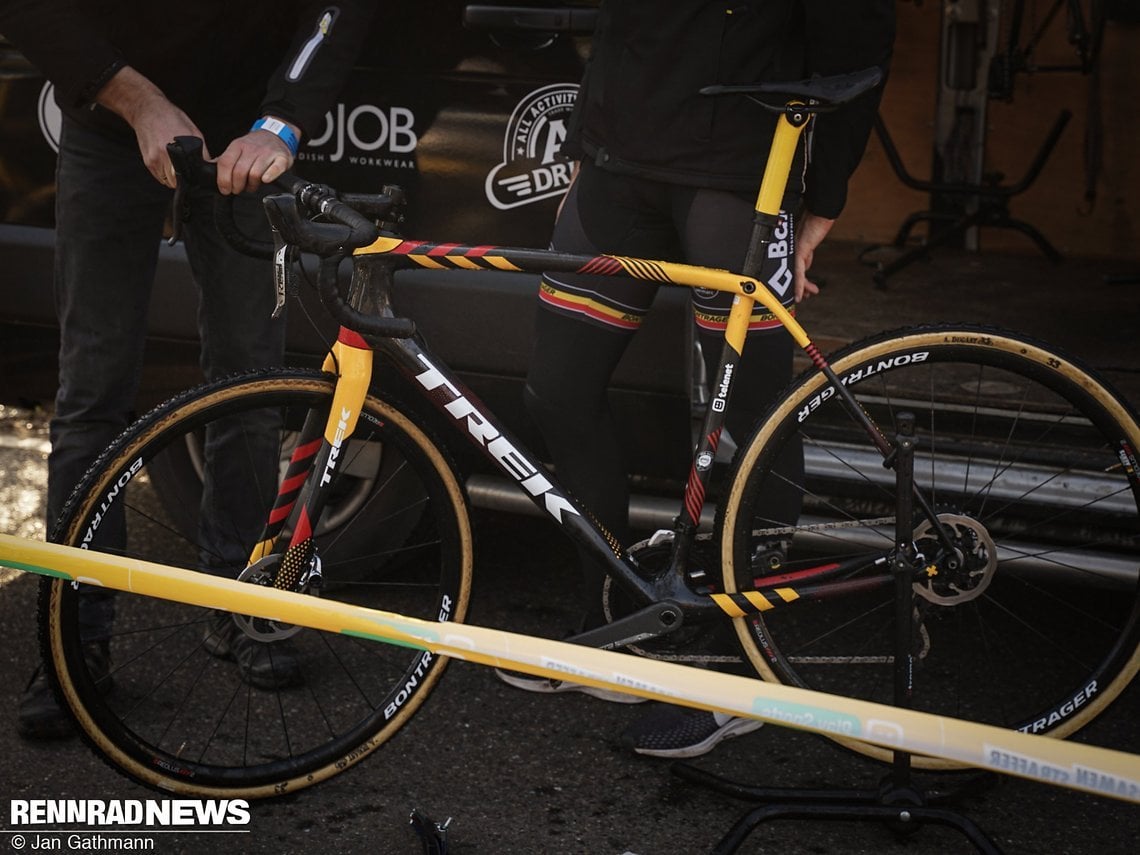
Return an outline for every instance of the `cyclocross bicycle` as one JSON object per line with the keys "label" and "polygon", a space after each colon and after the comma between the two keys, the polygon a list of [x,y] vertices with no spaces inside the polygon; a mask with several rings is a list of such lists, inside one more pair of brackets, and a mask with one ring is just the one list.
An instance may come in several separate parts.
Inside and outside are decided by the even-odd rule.
{"label": "cyclocross bicycle", "polygon": [[[54,540],[428,619],[463,621],[472,584],[472,539],[463,479],[425,418],[398,398],[418,395],[556,524],[609,568],[612,623],[572,640],[601,647],[659,650],[703,626],[730,620],[748,662],[761,678],[889,704],[893,683],[892,557],[896,550],[892,440],[900,412],[914,414],[917,437],[913,520],[915,709],[1062,737],[1093,720],[1134,675],[1140,663],[1140,490],[1136,462],[1140,425],[1124,401],[1078,362],[1016,334],[970,325],[921,326],[880,334],[825,358],[794,318],[750,275],[650,260],[405,240],[395,233],[399,193],[350,196],[288,176],[265,206],[276,231],[278,287],[294,287],[300,250],[320,256],[316,287],[342,329],[321,370],[280,369],[214,382],[173,398],[133,424],[89,471],[66,508]],[[434,356],[410,319],[394,316],[389,294],[394,266],[601,273],[735,293],[719,370],[674,527],[632,547],[619,544]],[[293,645],[300,671],[288,686],[253,688],[207,646],[220,616],[181,603],[117,594],[109,674],[87,668],[83,588],[67,581],[44,580],[41,599],[43,653],[83,734],[114,766],[146,784],[187,794],[267,796],[319,782],[368,756],[410,719],[442,675],[444,659],[426,652],[235,615],[220,618],[264,647],[271,666],[282,642]],[[740,446],[722,485],[712,534],[698,531],[731,387],[748,380],[735,369],[756,300],[778,316],[813,363]],[[812,115],[876,85],[875,72],[789,84],[717,88],[713,93],[741,92],[781,114],[757,204],[756,238],[745,271],[771,236],[797,139]],[[177,466],[197,468],[204,490],[171,496],[166,475]],[[803,506],[793,518],[773,516],[764,498],[791,489]],[[372,370],[376,353],[401,377],[376,390]],[[344,290],[336,268],[351,255],[352,280]],[[886,758],[883,750],[852,742],[851,747]],[[200,169],[185,155],[179,171]]]}

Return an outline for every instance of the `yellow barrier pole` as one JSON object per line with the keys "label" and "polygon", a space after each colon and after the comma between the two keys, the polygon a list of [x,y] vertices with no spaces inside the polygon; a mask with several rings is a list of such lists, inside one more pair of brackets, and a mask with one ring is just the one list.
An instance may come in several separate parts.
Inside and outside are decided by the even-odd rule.
{"label": "yellow barrier pole", "polygon": [[666,702],[745,716],[829,736],[838,735],[916,754],[942,758],[983,769],[1140,804],[1140,757],[1127,753],[752,679],[467,624],[430,622],[161,565],[0,534],[0,564],[17,569],[208,608],[215,608],[420,649],[491,666],[613,689]]}

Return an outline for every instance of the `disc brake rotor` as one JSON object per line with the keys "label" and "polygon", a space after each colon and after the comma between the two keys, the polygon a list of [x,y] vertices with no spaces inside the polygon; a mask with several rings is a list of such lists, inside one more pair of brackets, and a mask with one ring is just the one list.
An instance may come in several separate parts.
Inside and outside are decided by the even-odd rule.
{"label": "disc brake rotor", "polygon": [[[997,568],[997,549],[985,526],[979,521],[970,517],[954,514],[941,514],[937,517],[956,547],[954,555],[933,562],[929,577],[924,581],[914,583],[915,593],[932,603],[942,605],[952,605],[978,598],[988,587]],[[914,539],[916,543],[929,542],[932,554],[943,548],[933,532],[933,528],[927,519],[915,529]]]}
{"label": "disc brake rotor", "polygon": [[[270,619],[237,614],[231,616],[243,633],[260,642],[270,642],[289,638],[300,632],[303,627]],[[273,586],[277,568],[280,562],[281,555],[270,555],[245,568],[238,577],[238,581],[269,587]],[[300,587],[302,591],[313,594],[318,590],[321,574],[319,557],[314,556],[311,566],[301,578]]]}

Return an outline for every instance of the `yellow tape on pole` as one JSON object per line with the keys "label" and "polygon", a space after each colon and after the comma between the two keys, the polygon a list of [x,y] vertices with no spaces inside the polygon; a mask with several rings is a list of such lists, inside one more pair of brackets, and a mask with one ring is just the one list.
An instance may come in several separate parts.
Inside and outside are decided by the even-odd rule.
{"label": "yellow tape on pole", "polygon": [[466,624],[428,622],[324,599],[270,589],[166,566],[0,535],[0,565],[203,607],[216,608],[384,642],[420,648],[477,663],[615,689],[653,699],[749,717],[825,735],[838,735],[912,753],[942,758],[993,771],[1140,804],[1140,756],[1005,729],[654,660]]}

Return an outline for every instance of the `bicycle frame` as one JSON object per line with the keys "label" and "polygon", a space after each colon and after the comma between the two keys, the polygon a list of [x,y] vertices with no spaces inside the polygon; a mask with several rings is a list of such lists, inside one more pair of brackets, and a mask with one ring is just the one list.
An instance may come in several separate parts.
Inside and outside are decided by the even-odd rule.
{"label": "bicycle frame", "polygon": [[[426,243],[385,235],[354,253],[351,300],[384,317],[392,317],[387,272],[394,259],[427,268],[529,272],[555,271],[629,277],[681,286],[711,289],[734,294],[710,405],[707,411],[674,530],[669,568],[650,581],[638,574],[635,557],[623,553],[621,544],[556,482],[544,468],[429,349],[420,337],[378,339],[375,344],[472,445],[606,569],[643,608],[632,615],[575,639],[604,647],[620,646],[677,629],[686,617],[722,614],[737,617],[774,608],[776,604],[891,583],[887,572],[870,579],[832,581],[797,589],[790,586],[850,574],[871,564],[887,564],[864,557],[848,566],[833,564],[772,578],[772,597],[758,590],[739,594],[697,594],[686,586],[684,570],[696,535],[718,445],[752,314],[757,302],[774,315],[820,371],[824,372],[884,458],[890,460],[893,446],[840,382],[798,321],[755,276],[776,227],[796,144],[811,112],[794,103],[781,114],[756,203],[753,234],[742,274],[690,265],[608,255],[588,256],[542,250]],[[250,560],[262,558],[279,538],[285,552],[276,586],[291,589],[313,557],[312,523],[320,513],[324,491],[335,473],[341,438],[352,433],[371,380],[373,345],[359,334],[343,327],[324,367],[340,377],[318,450],[315,425],[307,425],[264,537]],[[934,526],[938,520],[919,495],[919,503]],[[302,488],[294,484],[305,469],[311,472]]]}

